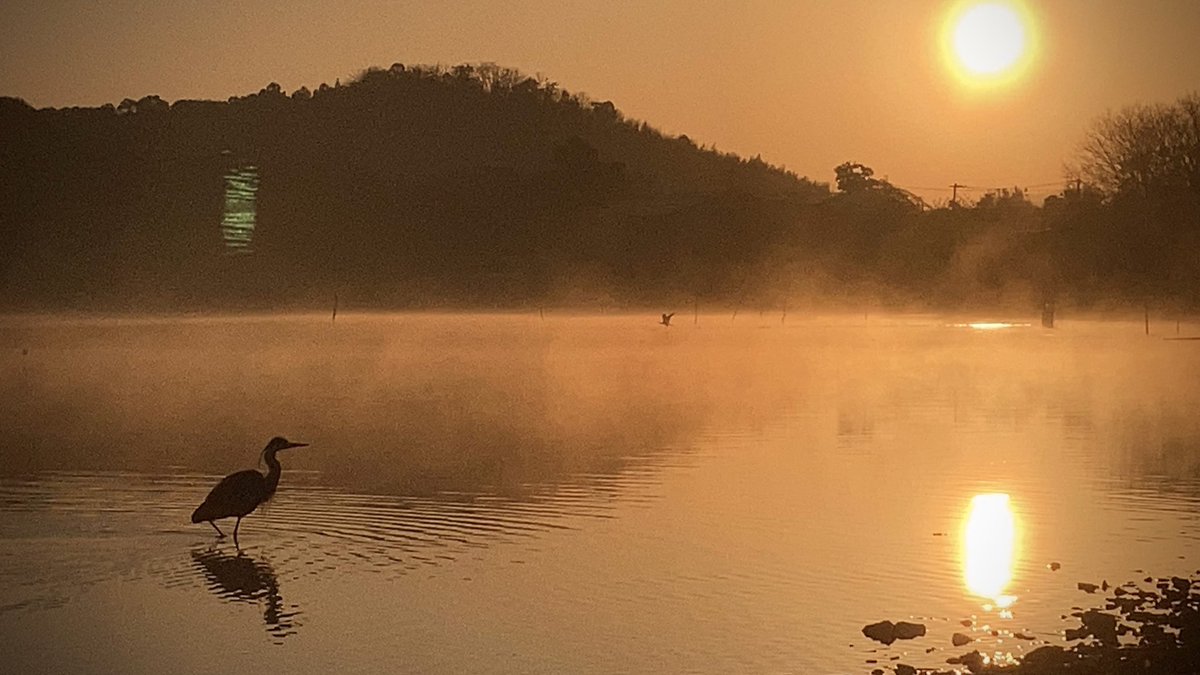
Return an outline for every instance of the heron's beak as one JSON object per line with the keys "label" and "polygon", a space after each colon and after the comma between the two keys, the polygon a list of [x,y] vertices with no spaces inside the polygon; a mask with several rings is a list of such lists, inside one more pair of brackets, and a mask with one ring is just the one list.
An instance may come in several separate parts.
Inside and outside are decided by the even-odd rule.
{"label": "heron's beak", "polygon": [[297,443],[289,442],[283,449],[293,448],[298,447],[305,447],[309,444],[305,443]]}

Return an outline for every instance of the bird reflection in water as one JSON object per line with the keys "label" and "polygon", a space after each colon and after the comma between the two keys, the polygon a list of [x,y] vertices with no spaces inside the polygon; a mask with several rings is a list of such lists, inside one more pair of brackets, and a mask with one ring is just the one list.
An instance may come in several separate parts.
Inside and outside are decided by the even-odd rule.
{"label": "bird reflection in water", "polygon": [[231,602],[243,602],[263,605],[263,618],[268,632],[276,642],[296,633],[299,613],[294,606],[286,609],[280,593],[277,578],[271,566],[265,561],[257,560],[241,551],[231,555],[213,548],[192,550],[191,556],[194,567],[201,574],[208,589],[221,598]]}

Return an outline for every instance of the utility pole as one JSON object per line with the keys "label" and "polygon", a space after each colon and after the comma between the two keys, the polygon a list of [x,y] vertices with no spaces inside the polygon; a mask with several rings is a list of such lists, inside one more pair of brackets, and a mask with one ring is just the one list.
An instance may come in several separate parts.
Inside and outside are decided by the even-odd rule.
{"label": "utility pole", "polygon": [[949,186],[953,189],[951,203],[953,206],[957,206],[957,189],[967,187],[956,182]]}

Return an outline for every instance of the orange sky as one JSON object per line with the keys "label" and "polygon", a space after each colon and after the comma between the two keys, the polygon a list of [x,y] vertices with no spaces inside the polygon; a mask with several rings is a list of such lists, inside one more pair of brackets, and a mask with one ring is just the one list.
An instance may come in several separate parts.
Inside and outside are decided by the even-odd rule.
{"label": "orange sky", "polygon": [[[163,3],[144,1],[5,0],[0,6],[0,95],[20,96],[36,106],[96,105],[154,93],[166,98],[225,98],[254,91],[275,80],[287,90],[347,78],[370,65],[492,61],[549,77],[568,89],[615,102],[627,115],[724,150],[766,159],[818,180],[832,181],[834,166],[848,160],[864,162],[901,187],[940,189],[955,181],[973,186],[1032,185],[1058,181],[1088,122],[1103,111],[1136,102],[1168,101],[1200,87],[1200,6],[1196,0],[1061,0],[1026,4],[1035,17],[1042,51],[1025,79],[1007,89],[971,94],[956,83],[940,60],[936,35],[952,1],[651,0],[363,1],[257,0]],[[915,190],[931,200],[948,199],[949,191]],[[1050,186],[1030,191],[1035,200],[1057,189]]]}

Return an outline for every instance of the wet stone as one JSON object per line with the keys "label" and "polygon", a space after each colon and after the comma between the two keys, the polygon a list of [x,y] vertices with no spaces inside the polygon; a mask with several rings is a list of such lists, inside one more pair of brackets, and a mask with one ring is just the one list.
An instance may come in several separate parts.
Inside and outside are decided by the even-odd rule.
{"label": "wet stone", "polygon": [[1105,643],[1116,643],[1117,639],[1116,631],[1117,621],[1118,617],[1095,610],[1089,610],[1082,615],[1081,620],[1088,631],[1095,637]]}
{"label": "wet stone", "polygon": [[1068,628],[1065,632],[1065,639],[1069,641],[1083,639],[1089,635],[1089,631],[1083,627],[1078,628]]}
{"label": "wet stone", "polygon": [[1070,661],[1074,658],[1060,647],[1055,645],[1047,645],[1034,650],[1025,655],[1023,662],[1026,666],[1032,669],[1047,669],[1062,666]]}
{"label": "wet stone", "polygon": [[980,652],[976,650],[959,657],[959,662],[963,665],[967,666],[971,671],[978,671],[982,669],[984,665],[984,659]]}
{"label": "wet stone", "polygon": [[952,644],[956,647],[961,647],[973,641],[973,638],[965,634],[956,632],[951,637]]}
{"label": "wet stone", "polygon": [[926,626],[923,624],[900,621],[895,624],[895,635],[897,639],[912,639],[926,635]]}
{"label": "wet stone", "polygon": [[902,621],[893,624],[891,621],[885,620],[862,627],[862,632],[867,637],[887,645],[891,644],[898,639],[912,639],[926,635],[926,625]]}
{"label": "wet stone", "polygon": [[865,636],[871,639],[887,645],[891,644],[896,640],[895,625],[890,621],[885,620],[872,624],[863,627],[862,632]]}

